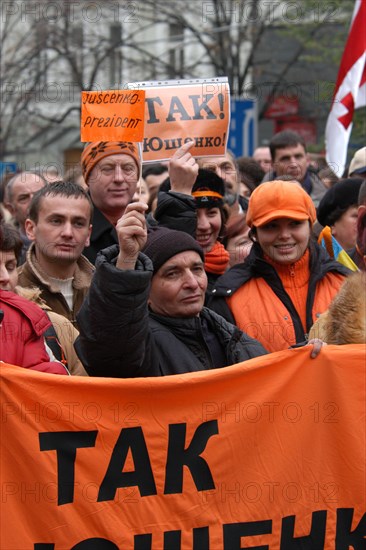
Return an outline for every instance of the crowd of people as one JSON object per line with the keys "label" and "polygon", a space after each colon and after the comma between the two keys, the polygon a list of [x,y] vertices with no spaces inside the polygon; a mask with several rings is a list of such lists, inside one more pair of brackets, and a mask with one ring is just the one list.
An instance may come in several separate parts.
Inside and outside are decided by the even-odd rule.
{"label": "crowd of people", "polygon": [[[0,259],[1,361],[48,373],[128,378],[167,375],[225,367],[265,354],[308,344],[310,357],[316,357],[323,344],[366,343],[365,303],[353,304],[358,292],[365,296],[366,246],[366,146],[355,153],[345,177],[338,179],[328,166],[314,166],[301,136],[289,130],[274,135],[268,146],[257,147],[251,158],[235,158],[228,150],[225,155],[196,158],[190,153],[194,142],[184,143],[166,163],[142,164],[136,144],[128,142],[96,142],[85,144],[79,167],[53,181],[37,171],[20,172],[5,178],[2,184]],[[329,248],[326,236],[338,245]]]}

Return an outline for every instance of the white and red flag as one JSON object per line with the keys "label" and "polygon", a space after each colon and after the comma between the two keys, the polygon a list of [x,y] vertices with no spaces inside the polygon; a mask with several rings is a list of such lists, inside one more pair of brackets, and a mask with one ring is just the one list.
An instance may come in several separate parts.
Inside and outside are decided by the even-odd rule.
{"label": "white and red flag", "polygon": [[348,144],[352,128],[352,123],[354,110],[366,105],[366,0],[356,0],[349,33],[339,70],[331,110],[328,118],[325,132],[326,152],[326,159],[329,165],[338,176],[342,176],[345,168]]}

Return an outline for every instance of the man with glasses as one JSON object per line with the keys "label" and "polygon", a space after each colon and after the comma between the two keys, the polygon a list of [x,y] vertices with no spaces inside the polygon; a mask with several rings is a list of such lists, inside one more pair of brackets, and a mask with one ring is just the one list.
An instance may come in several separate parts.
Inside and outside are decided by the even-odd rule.
{"label": "man with glasses", "polygon": [[81,157],[83,176],[88,186],[90,195],[94,206],[94,214],[92,222],[92,231],[90,239],[90,246],[84,250],[84,255],[94,264],[98,251],[118,242],[115,226],[123,214],[127,206],[131,202],[137,186],[141,170],[140,156],[136,144],[129,142],[109,142],[93,142],[86,144]]}

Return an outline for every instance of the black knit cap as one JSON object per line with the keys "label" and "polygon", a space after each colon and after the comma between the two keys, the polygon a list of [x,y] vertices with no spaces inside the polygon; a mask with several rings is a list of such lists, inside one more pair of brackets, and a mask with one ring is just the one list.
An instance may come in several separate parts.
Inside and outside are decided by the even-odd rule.
{"label": "black knit cap", "polygon": [[331,225],[335,222],[330,223],[331,217],[334,211],[338,208],[344,210],[354,205],[358,205],[358,199],[359,191],[363,181],[361,178],[348,178],[334,184],[324,195],[319,204],[317,210],[317,219],[322,226]]}
{"label": "black knit cap", "polygon": [[195,198],[197,208],[205,208],[220,207],[223,203],[225,192],[224,180],[211,170],[199,169],[197,177],[192,189],[192,194]]}
{"label": "black knit cap", "polygon": [[182,252],[190,250],[197,252],[204,262],[204,253],[201,247],[193,237],[182,231],[171,230],[163,227],[156,227],[149,230],[146,244],[142,251],[147,256],[151,259],[154,269],[154,274],[158,271],[162,265],[172,257]]}

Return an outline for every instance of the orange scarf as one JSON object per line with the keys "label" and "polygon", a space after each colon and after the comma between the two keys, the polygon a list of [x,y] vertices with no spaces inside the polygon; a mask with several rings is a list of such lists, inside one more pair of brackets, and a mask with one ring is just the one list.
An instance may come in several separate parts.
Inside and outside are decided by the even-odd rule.
{"label": "orange scarf", "polygon": [[223,274],[226,270],[228,266],[230,256],[222,244],[217,241],[216,242],[210,251],[205,254],[205,272],[211,273],[219,275]]}

